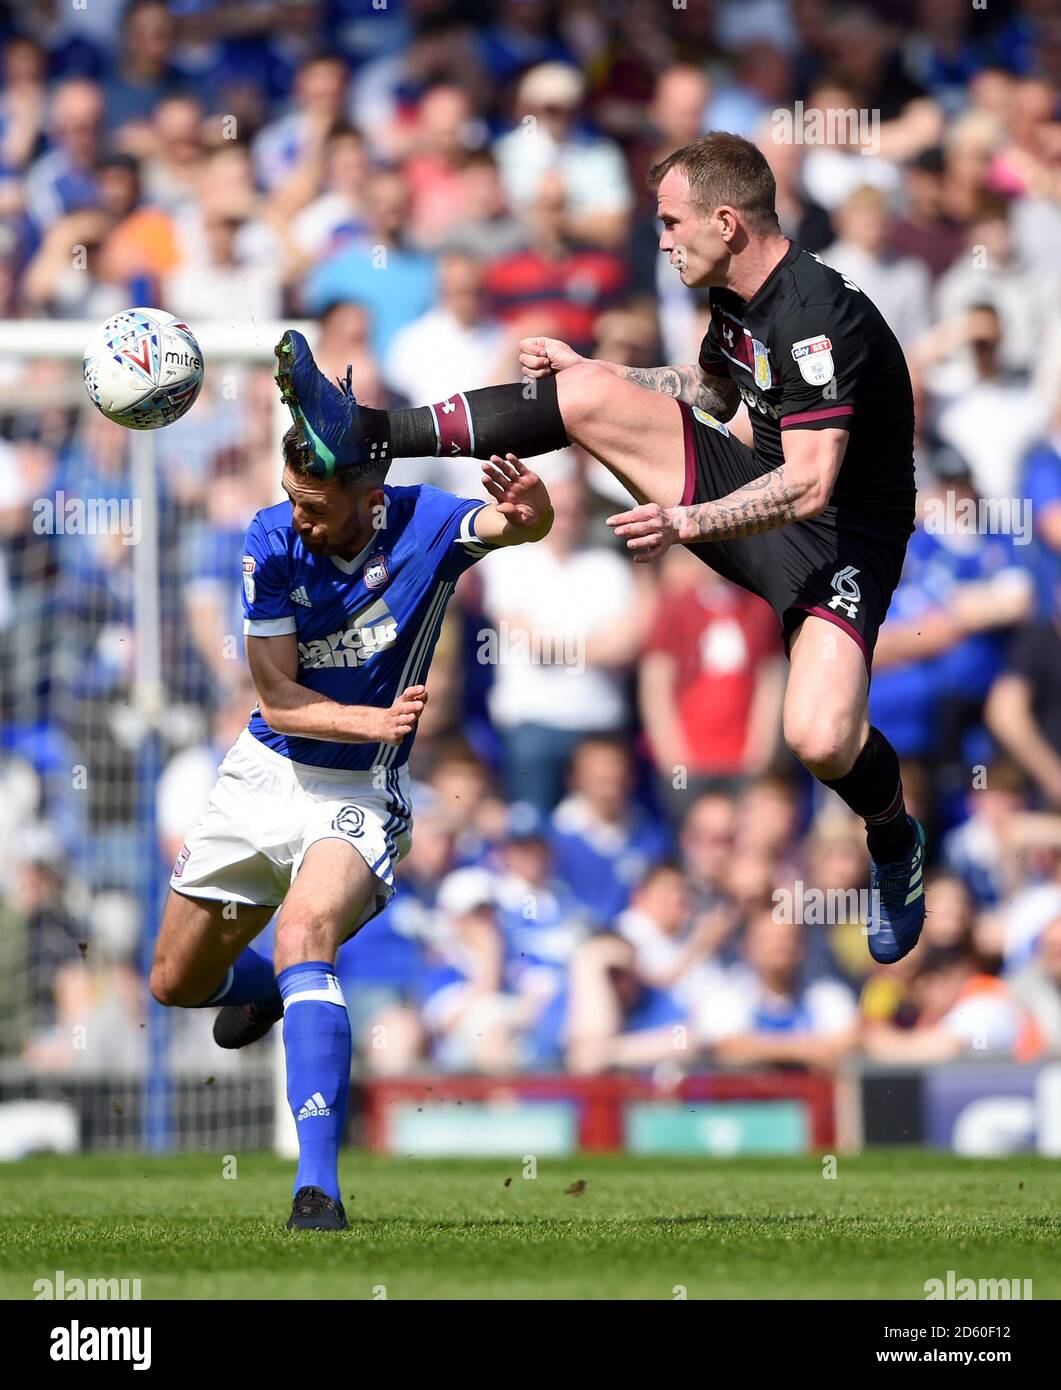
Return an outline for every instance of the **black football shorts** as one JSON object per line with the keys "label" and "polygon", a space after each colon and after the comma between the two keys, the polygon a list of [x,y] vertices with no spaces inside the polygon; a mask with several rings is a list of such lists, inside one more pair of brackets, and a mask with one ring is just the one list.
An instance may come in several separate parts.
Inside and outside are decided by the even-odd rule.
{"label": "black football shorts", "polygon": [[[901,572],[908,536],[895,528],[883,534],[842,515],[831,505],[819,516],[748,537],[689,545],[689,549],[721,576],[763,598],[777,614],[787,651],[793,634],[808,613],[820,617],[848,632],[860,647],[869,669],[876,639]],[[707,414],[680,401],[685,432],[686,483],[681,505],[718,500],[764,472],[749,448]]]}

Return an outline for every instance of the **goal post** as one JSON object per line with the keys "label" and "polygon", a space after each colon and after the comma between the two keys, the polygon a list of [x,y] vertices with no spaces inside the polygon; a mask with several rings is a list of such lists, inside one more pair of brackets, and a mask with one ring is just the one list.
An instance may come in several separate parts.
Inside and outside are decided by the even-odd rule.
{"label": "goal post", "polygon": [[[72,826],[62,846],[73,864],[90,867],[76,891],[90,916],[94,895],[109,884],[109,868],[94,869],[95,856],[113,851],[121,885],[135,902],[137,945],[131,955],[139,969],[141,1032],[128,1057],[119,1056],[103,1081],[71,1051],[68,1067],[63,1039],[53,1039],[49,1057],[38,1044],[4,1053],[2,1097],[76,1098],[87,1140],[162,1152],[178,1144],[203,1143],[208,1135],[256,1134],[259,1142],[290,1149],[282,1047],[271,1047],[272,1059],[263,1072],[262,1058],[216,1059],[217,1084],[173,1056],[180,1019],[150,998],[146,982],[168,880],[158,825],[157,794],[166,759],[172,711],[163,652],[174,617],[165,589],[180,579],[163,563],[173,538],[162,535],[157,431],[126,431],[127,488],[137,508],[138,532],[127,561],[131,583],[132,662],[113,693],[113,706],[121,706],[123,752],[127,753],[126,791],[110,786],[111,770],[89,767],[85,776],[94,779],[93,814],[86,814],[81,791],[58,778],[63,824]],[[34,435],[37,415],[51,408],[95,410],[81,386],[83,348],[99,325],[85,321],[15,320],[2,322],[10,350],[0,390],[0,437]],[[29,728],[52,720],[83,735],[87,745],[105,741],[115,710],[91,699],[91,682],[64,667],[53,680],[52,669],[62,665],[63,634],[43,631],[39,637],[47,696],[37,696],[33,674],[11,677],[15,660],[0,664],[0,698],[6,678],[31,692],[19,702],[16,722]],[[287,328],[296,327],[315,342],[316,324],[272,322],[242,325],[208,321],[193,326],[209,374],[225,367],[272,365],[275,345]],[[241,1092],[233,1060],[256,1076],[243,1127],[227,1126],[221,1097]],[[21,391],[20,368],[30,361],[61,362],[68,370]],[[49,612],[51,577],[43,560],[40,573],[22,577],[37,592],[32,611]],[[271,427],[277,443],[291,418],[276,393]],[[112,640],[104,613],[93,608],[87,618],[100,629],[100,645]],[[113,804],[115,821],[132,818],[119,835],[107,817]],[[27,998],[41,988],[27,973],[23,983]],[[85,1121],[90,1091],[101,1114]],[[93,967],[90,934],[82,958]],[[113,1094],[106,1117],[102,1095]],[[90,606],[97,600],[82,595],[79,601]],[[8,428],[16,417],[22,430]]]}

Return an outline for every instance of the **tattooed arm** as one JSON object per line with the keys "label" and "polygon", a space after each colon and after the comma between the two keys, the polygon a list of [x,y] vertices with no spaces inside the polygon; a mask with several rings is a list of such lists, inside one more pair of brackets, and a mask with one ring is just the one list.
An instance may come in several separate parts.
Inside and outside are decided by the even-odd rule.
{"label": "tattooed arm", "polygon": [[609,518],[607,523],[640,561],[656,559],[675,543],[693,544],[751,536],[821,514],[828,502],[847,446],[847,430],[794,430],[783,436],[784,461],[780,466],[753,479],[718,500],[668,508],[649,503]]}
{"label": "tattooed arm", "polygon": [[705,374],[696,363],[677,366],[666,366],[654,368],[637,368],[608,363],[601,363],[617,375],[647,389],[683,400],[723,421],[729,420],[735,414],[740,398],[736,383],[729,378]]}
{"label": "tattooed arm", "polygon": [[[618,376],[645,388],[683,400],[724,421],[731,418],[739,405],[739,390],[730,378],[704,374],[697,363],[644,369],[625,366],[594,358],[598,365]],[[522,371],[528,377],[537,378],[559,372],[586,360],[564,342],[549,338],[526,338],[519,342],[519,359]]]}

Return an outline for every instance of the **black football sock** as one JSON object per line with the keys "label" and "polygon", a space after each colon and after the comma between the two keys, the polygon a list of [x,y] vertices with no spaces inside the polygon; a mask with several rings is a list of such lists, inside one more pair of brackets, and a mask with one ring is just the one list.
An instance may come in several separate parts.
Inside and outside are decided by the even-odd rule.
{"label": "black football sock", "polygon": [[494,454],[514,453],[525,458],[563,448],[569,442],[559,410],[555,377],[546,377],[534,382],[534,394],[528,395],[528,383],[515,383],[462,392],[434,405],[389,411],[361,407],[360,414],[362,438],[381,459],[430,456],[490,458]]}
{"label": "black football sock", "polygon": [[865,820],[870,855],[877,864],[894,863],[904,859],[913,851],[915,840],[906,812],[898,756],[890,743],[878,729],[871,727],[868,739],[848,773],[836,780],[820,779],[824,785],[835,791],[848,806]]}

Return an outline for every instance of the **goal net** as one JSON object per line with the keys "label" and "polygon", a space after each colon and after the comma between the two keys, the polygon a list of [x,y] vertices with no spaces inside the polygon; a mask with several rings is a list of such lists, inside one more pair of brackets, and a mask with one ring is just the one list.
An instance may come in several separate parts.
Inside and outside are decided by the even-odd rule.
{"label": "goal net", "polygon": [[80,361],[91,323],[19,321],[3,325],[18,354],[0,359],[0,729],[0,1119],[0,1158],[41,1149],[245,1147],[271,1144],[280,1125],[276,1049],[267,1044],[248,1055],[217,1050],[210,1035],[213,1011],[165,1010],[152,1001],[146,983],[170,866],[210,792],[218,763],[254,704],[245,667],[237,580],[244,528],[256,509],[279,499],[277,438],[283,423],[272,377],[272,348],[284,326],[205,325],[199,339],[210,370],[195,410],[165,431],[130,433],[93,410],[82,389]]}

